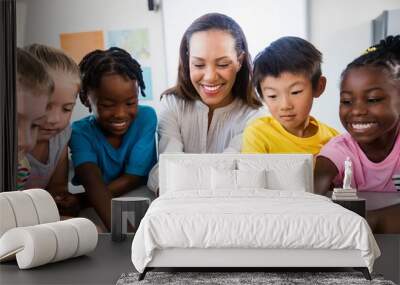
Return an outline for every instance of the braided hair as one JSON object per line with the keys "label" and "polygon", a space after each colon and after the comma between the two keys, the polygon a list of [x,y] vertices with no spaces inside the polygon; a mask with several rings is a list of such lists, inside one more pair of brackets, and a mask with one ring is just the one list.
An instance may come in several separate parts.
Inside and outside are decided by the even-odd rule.
{"label": "braided hair", "polygon": [[350,69],[357,68],[367,66],[371,66],[384,69],[390,72],[391,76],[396,80],[400,80],[400,34],[395,36],[389,36],[382,40],[377,44],[370,47],[360,56],[347,65],[346,69],[342,73],[341,77],[343,78],[347,73]]}
{"label": "braided hair", "polygon": [[107,50],[96,50],[89,53],[82,59],[79,65],[81,76],[82,86],[79,95],[81,102],[91,110],[88,98],[89,91],[98,88],[100,84],[102,76],[106,75],[115,74],[126,76],[132,80],[137,80],[142,96],[146,97],[144,92],[145,86],[141,66],[135,59],[133,59],[129,53],[122,49],[117,47],[112,47]]}

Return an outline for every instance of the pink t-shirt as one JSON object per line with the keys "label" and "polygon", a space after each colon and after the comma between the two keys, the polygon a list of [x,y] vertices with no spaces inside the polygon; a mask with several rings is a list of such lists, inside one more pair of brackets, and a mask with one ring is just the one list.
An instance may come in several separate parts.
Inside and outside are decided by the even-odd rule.
{"label": "pink t-shirt", "polygon": [[336,166],[339,172],[333,182],[336,187],[342,187],[344,172],[344,162],[347,156],[351,158],[353,174],[351,186],[359,191],[368,191],[391,192],[397,191],[394,182],[392,179],[393,175],[400,174],[400,135],[398,135],[394,146],[391,152],[383,161],[376,163],[370,161],[354,139],[347,133],[333,138],[321,149],[319,156],[323,156],[331,160]]}

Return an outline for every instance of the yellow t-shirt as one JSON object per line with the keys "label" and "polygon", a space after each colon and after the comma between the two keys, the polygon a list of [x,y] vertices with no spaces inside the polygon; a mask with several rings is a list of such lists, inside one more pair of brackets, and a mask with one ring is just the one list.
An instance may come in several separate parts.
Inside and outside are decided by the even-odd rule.
{"label": "yellow t-shirt", "polygon": [[310,124],[313,124],[319,128],[316,134],[310,137],[305,138],[296,136],[286,131],[278,121],[271,116],[267,116],[255,120],[246,127],[243,136],[242,153],[310,153],[314,155],[318,154],[323,146],[333,137],[339,134],[336,130],[332,128],[310,116]]}

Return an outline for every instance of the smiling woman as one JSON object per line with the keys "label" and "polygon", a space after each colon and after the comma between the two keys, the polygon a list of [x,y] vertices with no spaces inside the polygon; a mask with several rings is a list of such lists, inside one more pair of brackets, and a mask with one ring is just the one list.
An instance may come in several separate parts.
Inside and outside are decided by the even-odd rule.
{"label": "smiling woman", "polygon": [[[180,55],[177,84],[162,94],[160,110],[160,119],[158,131],[159,137],[159,153],[174,152],[199,153],[220,153],[226,151],[240,152],[241,144],[241,136],[248,121],[255,117],[262,115],[261,104],[256,96],[252,83],[252,72],[251,59],[248,49],[246,39],[240,26],[231,18],[223,14],[211,13],[202,16],[194,21],[185,32],[181,41],[179,55]],[[158,189],[158,166],[154,166],[150,176],[148,184],[149,188],[155,191]]]}
{"label": "smiling woman", "polygon": [[212,111],[218,108],[228,105],[233,101],[234,97],[232,93],[232,88],[235,82],[237,72],[240,70],[244,54],[242,53],[238,56],[236,51],[234,38],[227,32],[219,30],[210,30],[202,32],[198,32],[192,35],[189,44],[189,60],[190,80],[201,99]]}

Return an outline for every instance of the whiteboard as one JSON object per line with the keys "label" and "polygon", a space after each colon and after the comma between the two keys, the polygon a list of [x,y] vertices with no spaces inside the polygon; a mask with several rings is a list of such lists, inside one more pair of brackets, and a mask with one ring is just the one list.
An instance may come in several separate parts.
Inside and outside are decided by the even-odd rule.
{"label": "whiteboard", "polygon": [[206,13],[213,12],[217,12],[225,14],[235,19],[242,28],[247,38],[250,54],[254,57],[260,51],[273,41],[283,36],[297,36],[308,39],[308,26],[307,17],[308,11],[307,0],[282,0],[278,1],[270,0],[200,0],[162,0],[163,25],[165,40],[167,82],[169,87],[173,86],[176,82],[179,57],[179,45],[184,32],[193,21],[200,16]]}

